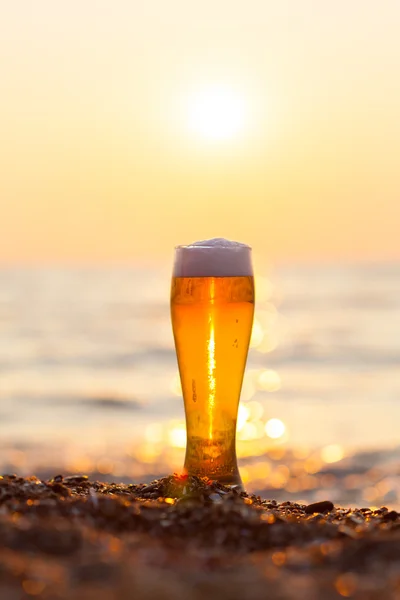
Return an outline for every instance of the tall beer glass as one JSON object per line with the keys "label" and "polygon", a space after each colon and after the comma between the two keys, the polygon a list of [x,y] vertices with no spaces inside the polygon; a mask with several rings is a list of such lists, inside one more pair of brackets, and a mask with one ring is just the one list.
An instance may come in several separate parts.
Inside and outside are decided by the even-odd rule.
{"label": "tall beer glass", "polygon": [[254,282],[250,246],[221,239],[214,239],[176,247],[171,292],[171,317],[185,409],[187,436],[185,470],[190,474],[209,477],[227,485],[242,487],[236,456],[236,426],[239,401],[252,327],[254,308]]}

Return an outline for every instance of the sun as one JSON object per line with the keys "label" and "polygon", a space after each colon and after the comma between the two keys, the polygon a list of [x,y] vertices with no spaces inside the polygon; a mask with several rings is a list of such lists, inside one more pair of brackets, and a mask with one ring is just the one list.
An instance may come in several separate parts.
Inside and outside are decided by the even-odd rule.
{"label": "sun", "polygon": [[208,140],[214,141],[227,140],[233,138],[243,130],[246,120],[246,109],[244,98],[236,90],[223,86],[211,86],[198,91],[190,97],[188,105],[188,125],[190,130],[197,135]]}

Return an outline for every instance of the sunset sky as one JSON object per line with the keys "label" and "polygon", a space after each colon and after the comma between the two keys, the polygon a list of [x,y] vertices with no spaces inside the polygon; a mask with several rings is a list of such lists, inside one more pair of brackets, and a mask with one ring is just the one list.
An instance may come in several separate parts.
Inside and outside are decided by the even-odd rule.
{"label": "sunset sky", "polygon": [[72,0],[68,2],[17,0],[2,3],[0,10],[0,207],[0,263],[80,263],[127,262],[170,257],[173,245],[218,235],[250,243],[259,254],[274,261],[313,260],[339,261],[400,259],[400,3],[396,0],[201,0],[144,0]]}

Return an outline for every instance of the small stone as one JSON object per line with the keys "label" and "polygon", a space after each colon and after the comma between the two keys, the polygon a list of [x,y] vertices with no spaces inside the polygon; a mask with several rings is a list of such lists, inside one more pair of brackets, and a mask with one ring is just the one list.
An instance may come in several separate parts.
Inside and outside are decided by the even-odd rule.
{"label": "small stone", "polygon": [[307,514],[320,513],[324,513],[332,511],[334,507],[333,503],[330,501],[319,501],[321,502],[316,502],[309,505],[305,507],[304,512]]}
{"label": "small stone", "polygon": [[384,517],[383,517],[385,521],[394,521],[398,518],[399,514],[394,510],[392,510],[384,514]]}
{"label": "small stone", "polygon": [[152,492],[153,492],[158,489],[158,482],[155,483],[151,484],[150,484],[142,488],[141,491],[142,494],[146,494]]}
{"label": "small stone", "polygon": [[215,502],[219,503],[222,502],[222,499],[220,495],[221,494],[215,493],[211,494],[210,494],[208,498],[213,502],[215,503]]}
{"label": "small stone", "polygon": [[89,480],[87,475],[72,475],[64,478],[64,483],[72,484],[80,484],[85,482]]}
{"label": "small stone", "polygon": [[56,483],[52,485],[51,488],[56,494],[61,496],[66,497],[70,495],[70,493],[69,489],[60,483]]}

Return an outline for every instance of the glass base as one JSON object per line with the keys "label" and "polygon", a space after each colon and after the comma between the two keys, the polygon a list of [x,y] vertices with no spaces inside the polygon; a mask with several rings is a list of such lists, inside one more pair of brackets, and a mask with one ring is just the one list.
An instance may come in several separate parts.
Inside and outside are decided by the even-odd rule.
{"label": "glass base", "polygon": [[235,490],[239,492],[245,491],[240,475],[238,470],[232,474],[222,473],[217,470],[204,468],[200,469],[187,466],[185,462],[185,472],[189,475],[193,475],[199,477],[207,477],[208,479],[216,481],[220,484]]}
{"label": "glass base", "polygon": [[207,478],[218,481],[220,484],[234,488],[239,491],[244,491],[237,463],[234,441],[227,447],[226,443],[222,443],[214,440],[204,440],[196,439],[194,442],[193,437],[187,445],[184,468],[187,474]]}

